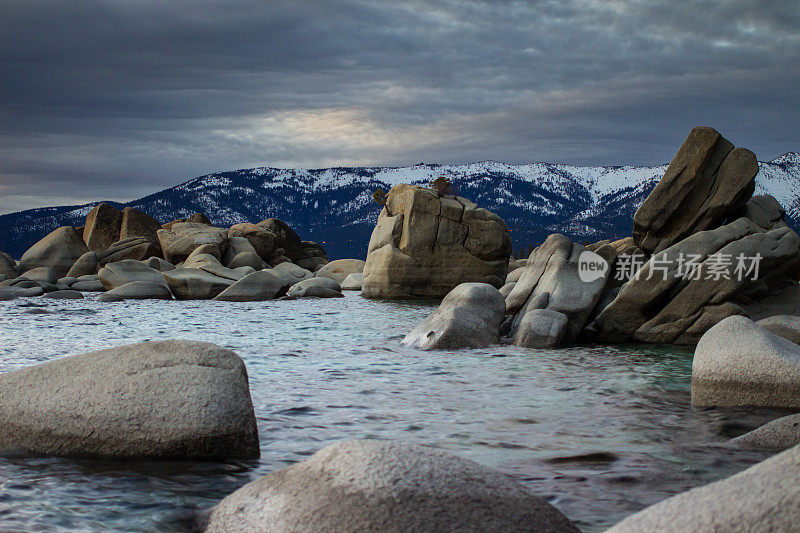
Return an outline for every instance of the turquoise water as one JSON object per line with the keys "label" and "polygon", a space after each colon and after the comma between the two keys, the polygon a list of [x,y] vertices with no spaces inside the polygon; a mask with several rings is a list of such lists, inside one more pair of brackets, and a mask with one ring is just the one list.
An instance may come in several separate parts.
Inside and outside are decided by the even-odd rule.
{"label": "turquoise water", "polygon": [[74,530],[159,531],[192,530],[215,503],[250,480],[305,458],[332,441],[351,437],[389,439],[433,445],[508,473],[557,506],[584,531],[599,531],[640,509],[684,490],[731,475],[764,458],[766,453],[727,449],[722,442],[783,413],[772,411],[692,409],[689,399],[691,353],[681,348],[657,346],[577,347],[558,350],[528,350],[507,345],[477,350],[425,352],[402,346],[399,339],[434,308],[428,304],[374,302],[350,292],[345,299],[279,301],[252,303],[154,301],[115,303],[26,299],[0,303],[0,372],[92,350],[147,340],[176,338],[209,341],[234,350],[246,361],[258,424],[262,455],[261,460],[215,463],[94,461],[46,458],[0,457],[0,530]]}

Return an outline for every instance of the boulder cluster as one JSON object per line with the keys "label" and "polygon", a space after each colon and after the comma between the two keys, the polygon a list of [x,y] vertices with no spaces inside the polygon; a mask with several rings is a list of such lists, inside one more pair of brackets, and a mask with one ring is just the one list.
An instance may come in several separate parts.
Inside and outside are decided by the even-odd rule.
{"label": "boulder cluster", "polygon": [[341,297],[343,289],[360,290],[364,260],[348,259],[329,262],[322,245],[302,240],[288,225],[276,218],[267,219],[257,224],[243,223],[226,228],[216,227],[202,214],[162,224],[141,211],[126,206],[122,211],[106,203],[100,203],[87,214],[85,226],[77,228],[69,226],[57,228],[26,251],[18,262],[6,254],[0,253],[0,299],[43,295],[52,298],[82,298],[84,292],[102,292],[98,299],[102,301],[115,301],[135,299],[212,299],[224,301],[258,301],[278,298],[321,297]]}

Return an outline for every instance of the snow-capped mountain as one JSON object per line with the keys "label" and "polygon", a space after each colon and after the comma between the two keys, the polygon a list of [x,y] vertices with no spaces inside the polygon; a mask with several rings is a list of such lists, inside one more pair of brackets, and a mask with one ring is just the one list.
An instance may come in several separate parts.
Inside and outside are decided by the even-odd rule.
{"label": "snow-capped mountain", "polygon": [[[461,165],[435,165],[423,164],[407,167],[364,167],[317,169],[280,169],[263,167],[210,174],[125,204],[139,209],[164,222],[199,212],[206,214],[215,225],[226,226],[241,222],[257,222],[269,217],[278,217],[294,228],[303,239],[323,243],[331,258],[363,257],[380,208],[372,199],[372,193],[380,187],[386,191],[398,183],[427,184],[440,175],[450,176],[459,194],[500,215],[509,226],[515,249],[538,243],[551,233],[561,232],[581,242],[630,235],[633,214],[665,172],[666,165],[647,167],[588,167],[542,163],[515,165],[487,161]],[[61,225],[82,225],[85,217],[95,204],[34,209],[0,216],[0,249],[16,257],[48,232]],[[760,165],[756,194],[772,194],[786,209],[791,224],[800,219],[800,154],[791,152]]]}

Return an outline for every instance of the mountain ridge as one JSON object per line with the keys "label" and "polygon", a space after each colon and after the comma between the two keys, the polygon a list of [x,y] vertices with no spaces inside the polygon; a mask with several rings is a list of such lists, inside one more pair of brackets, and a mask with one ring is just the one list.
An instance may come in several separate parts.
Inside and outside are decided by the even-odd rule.
{"label": "mountain ridge", "polygon": [[[227,226],[241,222],[256,222],[271,217],[280,218],[296,230],[303,239],[323,243],[331,258],[365,257],[369,237],[381,207],[372,201],[372,193],[379,188],[386,190],[400,183],[426,184],[441,174],[452,178],[457,193],[500,215],[510,227],[514,249],[541,242],[549,233],[563,233],[578,241],[590,241],[629,235],[634,212],[663,175],[668,165],[642,166],[583,166],[543,162],[512,165],[492,160],[458,165],[420,164],[403,167],[337,167],[314,169],[286,169],[263,167],[216,172],[190,179],[180,184],[129,202],[107,202],[119,208],[129,206],[142,210],[162,222],[185,217],[195,212],[204,212],[216,225]],[[51,230],[62,225],[83,225],[83,219],[98,202],[79,205],[46,207],[0,215],[0,249],[16,257]],[[755,194],[772,194],[785,207],[790,225],[800,218],[800,153],[788,152],[770,161],[760,163]]]}

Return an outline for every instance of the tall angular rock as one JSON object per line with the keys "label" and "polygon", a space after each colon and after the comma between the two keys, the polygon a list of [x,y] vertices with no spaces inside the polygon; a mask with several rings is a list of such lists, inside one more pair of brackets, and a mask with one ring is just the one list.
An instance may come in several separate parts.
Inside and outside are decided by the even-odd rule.
{"label": "tall angular rock", "polygon": [[423,187],[401,184],[391,189],[370,240],[364,272],[362,295],[374,298],[441,298],[459,284],[467,282],[483,282],[489,275],[505,280],[511,247],[510,234],[504,222],[496,215],[463,198],[453,197],[440,197],[434,190]]}
{"label": "tall angular rock", "polygon": [[662,179],[634,215],[633,238],[636,245],[644,251],[657,253],[697,232],[717,228],[743,207],[753,194],[758,166],[755,155],[745,148],[735,148],[714,129],[707,127],[696,127],[691,131],[667,169]]}
{"label": "tall angular rock", "polygon": [[112,244],[120,239],[120,230],[122,222],[122,212],[106,203],[100,203],[90,211],[86,218],[86,222],[83,234],[83,239],[90,251],[104,251]]}
{"label": "tall angular rock", "polygon": [[257,225],[275,235],[275,241],[274,246],[275,250],[279,249],[283,249],[283,254],[294,262],[303,250],[302,242],[300,238],[294,230],[281,220],[276,218],[270,218],[258,223]]}
{"label": "tall angular rock", "polygon": [[160,252],[160,247],[157,232],[161,227],[160,223],[155,219],[140,211],[130,207],[124,207],[122,214],[122,219],[120,231],[119,240],[124,240],[135,237],[143,238],[152,244],[155,252]]}

